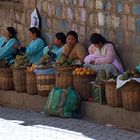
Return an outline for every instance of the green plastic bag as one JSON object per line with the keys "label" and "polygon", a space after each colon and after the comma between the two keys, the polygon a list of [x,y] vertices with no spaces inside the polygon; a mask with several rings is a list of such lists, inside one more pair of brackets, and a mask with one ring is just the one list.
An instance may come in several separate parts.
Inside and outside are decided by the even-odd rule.
{"label": "green plastic bag", "polygon": [[69,88],[67,90],[59,88],[60,87],[56,87],[54,88],[53,88],[49,94],[45,107],[45,112],[50,115],[54,116],[67,117],[72,117],[73,112],[74,112],[79,108],[80,102],[80,98],[76,91],[71,87],[67,87]]}

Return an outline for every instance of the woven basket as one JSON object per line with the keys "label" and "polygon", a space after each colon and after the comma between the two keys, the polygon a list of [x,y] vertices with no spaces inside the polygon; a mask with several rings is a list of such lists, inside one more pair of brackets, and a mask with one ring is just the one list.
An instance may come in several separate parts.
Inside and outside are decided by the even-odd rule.
{"label": "woven basket", "polygon": [[51,90],[55,85],[55,75],[37,75],[37,86],[38,94],[41,96],[48,96],[48,95]]}
{"label": "woven basket", "polygon": [[129,110],[136,111],[140,111],[140,83],[139,83],[135,81],[131,81],[127,83],[122,87],[122,92],[123,106],[124,108]]}
{"label": "woven basket", "polygon": [[25,67],[23,68],[13,68],[13,79],[16,92],[19,93],[26,92],[26,68]]}
{"label": "woven basket", "polygon": [[114,81],[109,81],[105,83],[105,87],[106,97],[108,105],[112,106],[113,107],[122,107],[122,93],[120,89],[118,91],[116,88],[116,82]]}
{"label": "woven basket", "polygon": [[13,73],[11,68],[0,68],[0,86],[2,90],[13,90],[14,88],[13,77]]}
{"label": "woven basket", "polygon": [[77,67],[75,66],[65,66],[67,67],[62,66],[58,66],[54,68],[58,71],[58,72],[63,71],[63,72],[72,71]]}
{"label": "woven basket", "polygon": [[89,83],[92,82],[94,79],[94,77],[90,75],[88,76],[85,75],[81,76],[76,76],[75,74],[73,84],[75,89],[78,93],[80,96],[82,100],[87,100],[89,96],[93,95],[92,94],[92,85]]}
{"label": "woven basket", "polygon": [[36,76],[34,72],[26,72],[26,85],[27,93],[32,95],[36,95],[37,93],[37,83]]}
{"label": "woven basket", "polygon": [[55,86],[58,87],[65,89],[70,86],[72,87],[73,85],[73,78],[72,71],[66,70],[64,71],[58,71],[55,76],[56,81],[55,82]]}

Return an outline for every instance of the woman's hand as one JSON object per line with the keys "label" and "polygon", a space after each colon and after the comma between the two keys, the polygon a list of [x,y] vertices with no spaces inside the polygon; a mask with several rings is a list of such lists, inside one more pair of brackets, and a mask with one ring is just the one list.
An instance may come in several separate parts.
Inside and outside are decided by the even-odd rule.
{"label": "woman's hand", "polygon": [[19,47],[21,46],[15,45],[13,46],[12,47],[12,48],[17,49],[21,48]]}
{"label": "woman's hand", "polygon": [[90,61],[90,64],[95,64],[95,61]]}

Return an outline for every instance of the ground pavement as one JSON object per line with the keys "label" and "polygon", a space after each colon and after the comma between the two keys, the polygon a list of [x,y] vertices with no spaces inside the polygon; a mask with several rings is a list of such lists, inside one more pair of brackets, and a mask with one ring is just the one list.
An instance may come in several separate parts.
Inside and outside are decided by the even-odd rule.
{"label": "ground pavement", "polygon": [[140,134],[127,130],[122,130],[117,128],[113,128],[112,126],[103,125],[83,120],[73,119],[65,119],[54,117],[50,117],[43,113],[34,112],[30,111],[0,107],[0,140],[140,140]]}

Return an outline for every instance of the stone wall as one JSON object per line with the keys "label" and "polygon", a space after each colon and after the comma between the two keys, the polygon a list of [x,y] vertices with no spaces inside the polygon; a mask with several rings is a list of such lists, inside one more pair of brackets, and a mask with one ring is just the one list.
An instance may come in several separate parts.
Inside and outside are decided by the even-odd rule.
{"label": "stone wall", "polygon": [[36,1],[34,0],[0,0],[0,34],[4,34],[3,33],[6,27],[11,26],[15,27],[17,31],[18,38],[20,42],[22,45],[26,45],[28,41],[28,29],[30,25],[30,15],[35,7],[36,7]]}
{"label": "stone wall", "polygon": [[[6,26],[11,25],[17,28],[19,34],[18,36],[22,43],[27,45],[28,40],[27,31],[30,25],[30,15],[34,8],[37,6],[41,15],[42,19],[42,34],[49,44],[52,40],[55,33],[59,31],[62,31],[66,33],[70,30],[74,30],[78,32],[79,36],[79,40],[85,44],[85,46],[89,46],[89,37],[93,32],[97,32],[102,34],[108,39],[114,42],[120,55],[125,67],[133,67],[139,63],[140,63],[140,2],[137,0],[77,0],[8,0],[2,0],[6,2],[3,2],[1,0],[0,3],[9,3],[9,5],[0,6],[0,22],[0,31],[6,27]],[[16,5],[12,4],[16,2]]]}

